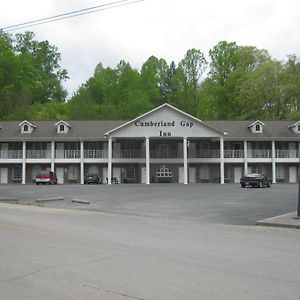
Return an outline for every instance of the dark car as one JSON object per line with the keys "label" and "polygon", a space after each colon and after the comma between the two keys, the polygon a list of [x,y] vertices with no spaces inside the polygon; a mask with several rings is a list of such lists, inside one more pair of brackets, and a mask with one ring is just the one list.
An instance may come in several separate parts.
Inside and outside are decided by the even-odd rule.
{"label": "dark car", "polygon": [[265,186],[268,187],[270,187],[272,183],[272,181],[265,176],[266,175],[255,173],[251,173],[242,177],[240,180],[241,187],[244,188],[247,186],[255,187],[259,187],[261,188]]}
{"label": "dark car", "polygon": [[100,184],[102,183],[102,179],[98,174],[90,173],[88,174],[86,174],[84,178],[84,184],[92,184],[90,183]]}
{"label": "dark car", "polygon": [[41,171],[36,175],[35,182],[38,186],[40,183],[43,184],[57,184],[57,178],[56,174],[52,171]]}

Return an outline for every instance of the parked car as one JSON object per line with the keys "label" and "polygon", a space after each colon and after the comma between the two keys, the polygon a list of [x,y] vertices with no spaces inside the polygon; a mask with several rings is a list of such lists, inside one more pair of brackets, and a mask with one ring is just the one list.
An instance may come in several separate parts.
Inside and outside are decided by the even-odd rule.
{"label": "parked car", "polygon": [[265,176],[266,175],[255,173],[249,173],[241,178],[240,181],[241,187],[244,188],[247,186],[256,187],[261,187],[259,188],[265,187],[263,186],[269,187],[272,185],[272,181]]}
{"label": "parked car", "polygon": [[91,173],[89,173],[85,175],[84,180],[84,184],[92,184],[90,183],[101,184],[102,182],[102,178],[97,174]]}
{"label": "parked car", "polygon": [[36,176],[35,181],[37,185],[42,184],[57,184],[57,178],[56,174],[52,171],[40,171]]}

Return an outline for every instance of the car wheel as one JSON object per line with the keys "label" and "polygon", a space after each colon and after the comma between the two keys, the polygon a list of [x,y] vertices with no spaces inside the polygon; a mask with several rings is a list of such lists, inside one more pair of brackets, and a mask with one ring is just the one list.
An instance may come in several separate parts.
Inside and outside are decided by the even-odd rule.
{"label": "car wheel", "polygon": [[268,182],[267,187],[270,188],[272,184],[271,182]]}
{"label": "car wheel", "polygon": [[241,188],[245,188],[245,184],[241,184]]}

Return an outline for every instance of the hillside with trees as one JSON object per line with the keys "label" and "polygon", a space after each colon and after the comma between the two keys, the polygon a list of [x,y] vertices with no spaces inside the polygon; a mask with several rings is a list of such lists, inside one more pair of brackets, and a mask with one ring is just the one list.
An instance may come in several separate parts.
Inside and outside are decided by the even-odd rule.
{"label": "hillside with trees", "polygon": [[63,82],[68,79],[67,71],[60,67],[61,58],[57,48],[46,41],[36,41],[33,32],[12,36],[1,32],[0,37],[0,120],[17,119],[42,120],[57,119],[72,120],[89,119],[93,120],[112,119],[128,119],[133,118],[165,102],[169,103],[203,120],[221,119],[225,120],[260,119],[265,120],[300,119],[300,59],[295,55],[288,55],[285,61],[274,60],[267,51],[253,46],[240,46],[233,42],[221,41],[210,50],[207,58],[199,49],[189,49],[181,61],[168,64],[165,59],[151,56],[143,64],[140,70],[133,68],[128,61],[121,60],[115,68],[105,67],[100,61],[95,68],[93,76],[80,86],[74,95],[66,102],[67,93],[63,86]]}

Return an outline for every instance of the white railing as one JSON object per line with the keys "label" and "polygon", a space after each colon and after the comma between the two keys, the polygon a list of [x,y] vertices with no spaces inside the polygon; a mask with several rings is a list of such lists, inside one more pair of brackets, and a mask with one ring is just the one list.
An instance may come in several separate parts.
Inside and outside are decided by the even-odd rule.
{"label": "white railing", "polygon": [[113,158],[144,158],[145,156],[144,151],[140,150],[113,150]]}
{"label": "white railing", "polygon": [[104,151],[105,150],[84,150],[84,158],[94,159],[101,158],[105,158]]}
{"label": "white railing", "polygon": [[272,158],[272,150],[264,149],[254,149],[256,150],[252,150],[248,151],[248,158]]}
{"label": "white railing", "polygon": [[76,159],[80,158],[80,150],[56,150],[55,153],[55,158],[59,158],[72,159]]}
{"label": "white railing", "polygon": [[150,157],[153,158],[178,158],[178,151],[176,150],[169,150],[165,149],[167,150],[150,150]]}
{"label": "white railing", "polygon": [[0,159],[22,159],[23,157],[23,151],[21,150],[9,150],[7,151],[0,151]]}
{"label": "white railing", "polygon": [[224,149],[224,157],[227,158],[244,158],[244,151],[242,150],[230,150],[226,149],[225,151]]}
{"label": "white railing", "polygon": [[46,159],[51,158],[51,150],[27,150],[26,153],[26,158],[31,159]]}
{"label": "white railing", "polygon": [[220,158],[220,150],[196,150],[196,158]]}
{"label": "white railing", "polygon": [[295,150],[276,150],[276,158],[299,158],[299,151]]}

